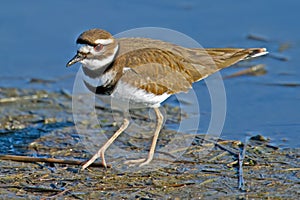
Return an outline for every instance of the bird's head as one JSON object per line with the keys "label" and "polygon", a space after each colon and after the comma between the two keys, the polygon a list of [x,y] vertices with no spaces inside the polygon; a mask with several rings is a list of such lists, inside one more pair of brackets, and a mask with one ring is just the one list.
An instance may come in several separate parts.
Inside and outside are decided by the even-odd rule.
{"label": "bird's head", "polygon": [[97,69],[108,65],[113,61],[118,50],[118,43],[109,32],[99,29],[92,29],[82,33],[78,38],[76,42],[79,46],[76,55],[68,62],[66,66],[68,67],[78,62],[82,63],[83,66],[93,70],[93,69]]}

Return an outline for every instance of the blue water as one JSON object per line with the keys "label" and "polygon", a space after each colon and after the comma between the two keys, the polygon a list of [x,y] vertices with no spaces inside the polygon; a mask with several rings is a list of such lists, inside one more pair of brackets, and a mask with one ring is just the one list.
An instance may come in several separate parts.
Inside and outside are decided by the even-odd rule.
{"label": "blue water", "polygon": [[[224,81],[227,97],[227,114],[222,136],[223,138],[244,140],[247,135],[261,134],[271,139],[274,144],[291,147],[300,147],[300,87],[289,87],[269,85],[280,83],[300,83],[300,23],[299,1],[285,1],[275,0],[271,2],[254,0],[245,2],[237,0],[219,1],[218,2],[205,0],[201,1],[193,0],[183,2],[178,0],[168,1],[100,1],[96,0],[78,1],[43,1],[31,0],[23,1],[11,0],[1,2],[0,13],[0,85],[8,87],[38,87],[27,82],[31,78],[40,78],[59,81],[54,84],[41,87],[64,88],[71,91],[75,74],[79,67],[66,68],[65,64],[74,54],[76,50],[74,42],[77,36],[84,30],[96,27],[105,29],[114,34],[133,28],[148,26],[170,28],[181,32],[195,39],[204,47],[267,47],[270,52],[276,52],[281,44],[287,42],[291,43],[291,48],[284,51],[283,55],[288,57],[289,61],[281,61],[267,57],[258,59],[253,62],[266,64],[268,73],[262,76],[252,77],[238,77]],[[201,101],[200,105],[204,113],[210,113],[209,98],[203,82],[199,82],[194,86]],[[255,41],[245,38],[249,34],[257,34],[266,37],[270,42]],[[228,75],[238,70],[233,68],[224,70],[221,74]],[[204,115],[203,121],[209,120],[209,114]],[[207,125],[204,122],[201,131],[205,131]]]}

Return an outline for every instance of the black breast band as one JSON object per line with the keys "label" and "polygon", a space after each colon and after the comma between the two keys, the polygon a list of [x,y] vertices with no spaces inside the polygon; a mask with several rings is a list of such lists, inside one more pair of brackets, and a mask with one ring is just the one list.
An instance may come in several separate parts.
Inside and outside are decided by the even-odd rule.
{"label": "black breast band", "polygon": [[115,85],[99,86],[95,87],[91,85],[85,81],[84,82],[85,86],[92,92],[96,94],[105,95],[111,95],[111,94],[113,91],[115,87]]}

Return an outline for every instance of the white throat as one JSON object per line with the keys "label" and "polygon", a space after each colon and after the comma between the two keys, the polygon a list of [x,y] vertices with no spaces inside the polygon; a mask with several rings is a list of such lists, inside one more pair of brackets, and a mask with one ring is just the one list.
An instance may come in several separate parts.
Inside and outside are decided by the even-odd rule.
{"label": "white throat", "polygon": [[114,59],[117,52],[119,48],[119,45],[117,45],[114,49],[113,54],[112,54],[109,56],[101,60],[97,59],[85,59],[81,61],[81,62],[83,66],[92,70],[96,70],[106,66],[110,64]]}

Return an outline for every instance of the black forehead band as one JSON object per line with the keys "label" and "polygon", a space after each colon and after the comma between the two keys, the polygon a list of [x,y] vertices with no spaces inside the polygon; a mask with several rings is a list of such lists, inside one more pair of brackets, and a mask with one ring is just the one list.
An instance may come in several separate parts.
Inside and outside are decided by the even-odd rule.
{"label": "black forehead band", "polygon": [[87,44],[91,46],[97,46],[97,44],[93,43],[92,43],[89,41],[85,40],[81,38],[78,38],[76,42],[78,44]]}

